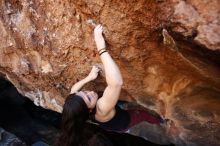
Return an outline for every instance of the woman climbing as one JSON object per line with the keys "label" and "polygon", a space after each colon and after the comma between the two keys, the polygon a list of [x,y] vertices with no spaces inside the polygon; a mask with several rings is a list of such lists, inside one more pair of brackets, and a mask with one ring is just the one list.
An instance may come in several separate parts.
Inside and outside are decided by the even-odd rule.
{"label": "woman climbing", "polygon": [[97,93],[93,91],[80,91],[81,88],[87,83],[97,78],[100,68],[94,65],[88,76],[72,86],[70,94],[66,99],[63,109],[62,116],[62,130],[60,138],[60,141],[62,141],[62,145],[67,146],[73,145],[76,146],[80,144],[82,133],[83,135],[83,129],[85,122],[89,119],[98,124],[102,128],[106,130],[114,131],[119,132],[124,132],[133,126],[143,121],[147,121],[151,123],[158,124],[160,123],[160,119],[152,116],[142,111],[127,111],[122,109],[116,105],[118,101],[123,82],[122,76],[118,67],[106,49],[105,41],[103,35],[103,28],[101,25],[97,25],[94,30],[94,37],[98,52],[104,67],[107,85],[101,97],[98,97]]}

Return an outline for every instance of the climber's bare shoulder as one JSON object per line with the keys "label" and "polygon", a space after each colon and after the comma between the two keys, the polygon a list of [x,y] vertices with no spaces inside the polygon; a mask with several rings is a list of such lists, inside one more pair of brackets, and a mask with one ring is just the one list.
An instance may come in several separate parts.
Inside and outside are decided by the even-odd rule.
{"label": "climber's bare shoulder", "polygon": [[107,86],[104,92],[102,97],[98,99],[97,103],[96,104],[96,112],[95,116],[96,120],[102,122],[106,122],[110,120],[114,117],[115,113],[115,105],[116,105],[120,94],[121,88],[121,86]]}
{"label": "climber's bare shoulder", "polygon": [[108,112],[110,113],[104,114],[99,110],[98,109],[97,107],[96,110],[95,119],[100,122],[107,122],[113,118],[115,114],[115,108],[110,111]]}

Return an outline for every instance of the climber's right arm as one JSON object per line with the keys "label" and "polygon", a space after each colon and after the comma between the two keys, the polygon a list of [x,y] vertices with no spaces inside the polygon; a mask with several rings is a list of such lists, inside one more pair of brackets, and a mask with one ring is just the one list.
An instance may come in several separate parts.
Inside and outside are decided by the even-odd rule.
{"label": "climber's right arm", "polygon": [[[105,41],[102,35],[103,29],[104,28],[100,25],[99,25],[95,28],[94,33],[94,35],[97,48],[100,55],[100,57],[104,67],[106,77],[107,87],[105,88],[103,96],[97,101],[96,108],[96,112],[95,117],[97,121],[104,122],[109,121],[115,114],[115,105],[116,105],[119,98],[120,93],[123,82],[122,76],[119,69],[117,65],[112,58],[108,52],[104,52],[105,50]],[[102,51],[103,49],[103,53]]]}

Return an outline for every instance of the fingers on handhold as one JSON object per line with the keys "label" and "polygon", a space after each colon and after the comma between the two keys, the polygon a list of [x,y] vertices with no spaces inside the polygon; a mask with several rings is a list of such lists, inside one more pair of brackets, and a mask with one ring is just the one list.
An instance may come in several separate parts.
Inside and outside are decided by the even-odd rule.
{"label": "fingers on handhold", "polygon": [[99,24],[97,29],[100,31],[104,30],[103,29],[103,26],[100,24]]}
{"label": "fingers on handhold", "polygon": [[97,25],[94,30],[94,32],[96,32],[98,28],[98,25]]}
{"label": "fingers on handhold", "polygon": [[98,71],[100,75],[104,77],[105,77],[105,72],[103,64],[99,63],[93,65],[91,66],[95,66],[96,69],[97,67],[97,73]]}
{"label": "fingers on handhold", "polygon": [[103,26],[100,26],[102,27],[100,28],[102,33],[104,30]]}
{"label": "fingers on handhold", "polygon": [[101,26],[101,24],[98,24],[95,28],[96,30],[100,28]]}
{"label": "fingers on handhold", "polygon": [[98,65],[93,65],[93,69],[94,68],[98,71],[100,71],[101,70]]}
{"label": "fingers on handhold", "polygon": [[104,69],[104,66],[101,64],[96,64],[97,68],[101,71],[105,70]]}

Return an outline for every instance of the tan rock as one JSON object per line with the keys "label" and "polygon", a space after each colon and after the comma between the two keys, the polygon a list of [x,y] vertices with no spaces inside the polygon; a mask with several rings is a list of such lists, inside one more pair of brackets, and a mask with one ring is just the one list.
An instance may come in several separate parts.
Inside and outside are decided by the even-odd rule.
{"label": "tan rock", "polygon": [[[108,46],[108,50],[119,66],[123,75],[124,83],[120,99],[139,104],[143,107],[153,111],[169,121],[165,127],[167,136],[170,142],[180,145],[219,145],[220,119],[220,82],[219,23],[219,0],[203,1],[193,0],[189,1],[177,0],[160,1],[148,0],[130,1],[84,0],[73,1],[61,0],[54,1],[46,0],[22,0],[9,0],[0,2],[1,15],[0,20],[0,73],[13,83],[20,93],[27,96],[37,105],[60,112],[66,96],[68,95],[73,84],[87,75],[93,65],[101,62],[97,54],[93,38],[93,26],[100,23],[104,25],[104,32]],[[105,80],[102,76],[95,81],[87,85],[84,89],[100,91],[105,89]]]}

